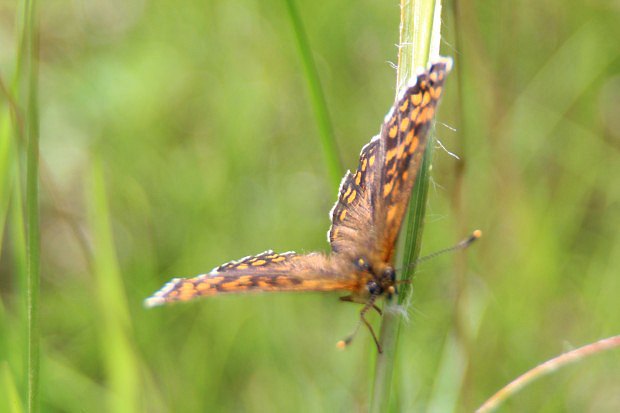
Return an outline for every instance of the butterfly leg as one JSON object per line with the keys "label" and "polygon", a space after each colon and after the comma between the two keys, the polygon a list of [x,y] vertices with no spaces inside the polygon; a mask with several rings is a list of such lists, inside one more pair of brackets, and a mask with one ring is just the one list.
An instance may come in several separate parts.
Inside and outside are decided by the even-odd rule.
{"label": "butterfly leg", "polygon": [[370,332],[374,340],[377,347],[378,353],[382,353],[382,348],[371,324],[365,319],[365,314],[370,308],[375,306],[374,301],[377,297],[373,295],[369,300],[369,301],[360,312],[360,318],[362,322],[366,325]]}
{"label": "butterfly leg", "polygon": [[[361,304],[365,304],[365,302],[362,302],[356,301],[352,295],[347,295],[349,296],[345,296],[339,297],[339,300],[345,302],[357,303]],[[377,311],[377,313],[381,316],[383,315],[382,311],[377,305],[373,303],[372,308]]]}
{"label": "butterfly leg", "polygon": [[[344,348],[350,344],[357,333],[362,323],[366,325],[370,332],[374,340],[377,347],[378,352],[382,354],[382,348],[374,331],[370,323],[366,320],[365,315],[370,308],[374,308],[379,310],[374,303],[377,297],[376,295],[372,295],[366,304],[360,312],[360,320],[352,334],[347,337],[346,339],[342,340],[337,343],[338,347]],[[347,301],[354,302],[349,295],[345,297],[341,297],[341,301]]]}

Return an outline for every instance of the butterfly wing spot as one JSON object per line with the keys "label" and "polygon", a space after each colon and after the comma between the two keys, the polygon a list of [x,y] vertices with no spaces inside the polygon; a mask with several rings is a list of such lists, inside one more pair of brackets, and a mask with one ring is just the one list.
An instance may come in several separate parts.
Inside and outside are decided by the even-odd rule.
{"label": "butterfly wing spot", "polygon": [[422,95],[419,91],[418,93],[413,94],[410,98],[412,105],[416,107],[416,108],[419,107],[422,100]]}
{"label": "butterfly wing spot", "polygon": [[398,149],[398,147],[395,147],[395,148],[388,150],[386,156],[386,163],[389,163],[395,156],[396,152]]}
{"label": "butterfly wing spot", "polygon": [[350,194],[352,190],[352,188],[350,185],[345,192],[343,196],[344,199],[347,199]]}
{"label": "butterfly wing spot", "polygon": [[[416,137],[415,137],[410,144],[408,150],[408,152],[411,156],[415,151],[419,143],[419,139]],[[405,173],[403,173],[403,180],[406,180],[405,175]]]}
{"label": "butterfly wing spot", "polygon": [[404,100],[402,104],[401,104],[399,108],[400,112],[405,112],[407,110],[409,101],[408,100]]}
{"label": "butterfly wing spot", "polygon": [[383,196],[384,198],[389,196],[392,190],[393,185],[393,181],[389,181],[384,185],[383,192]]}
{"label": "butterfly wing spot", "polygon": [[197,283],[196,285],[196,289],[200,292],[202,293],[211,288],[213,286],[209,283]]}
{"label": "butterfly wing spot", "polygon": [[388,135],[391,138],[395,138],[397,135],[398,131],[398,127],[395,125],[390,128]]}
{"label": "butterfly wing spot", "polygon": [[400,130],[401,132],[405,132],[408,130],[409,124],[410,122],[409,117],[404,117],[401,121],[400,126]]}
{"label": "butterfly wing spot", "polygon": [[251,285],[253,276],[249,275],[243,275],[245,276],[240,276],[238,279],[238,283],[241,285]]}
{"label": "butterfly wing spot", "polygon": [[257,282],[257,287],[263,290],[267,290],[271,285],[270,283],[264,280],[259,279]]}
{"label": "butterfly wing spot", "polygon": [[227,282],[215,284],[216,290],[222,292],[242,292],[248,289],[247,283],[242,283],[240,277],[239,279],[235,279]]}
{"label": "butterfly wing spot", "polygon": [[413,139],[414,135],[414,131],[412,128],[407,134],[405,140],[405,145],[410,145]]}
{"label": "butterfly wing spot", "polygon": [[357,191],[353,190],[350,195],[347,199],[347,204],[352,204],[355,199],[357,195]]}
{"label": "butterfly wing spot", "polygon": [[430,91],[431,97],[436,100],[437,99],[439,99],[442,93],[442,88],[441,86],[437,86],[439,87],[431,88]]}

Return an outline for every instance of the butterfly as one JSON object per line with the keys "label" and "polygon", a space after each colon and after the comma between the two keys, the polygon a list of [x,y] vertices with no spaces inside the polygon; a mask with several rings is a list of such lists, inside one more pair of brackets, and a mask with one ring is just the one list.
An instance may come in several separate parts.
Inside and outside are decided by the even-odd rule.
{"label": "butterfly", "polygon": [[[227,293],[304,291],[337,291],[349,293],[340,300],[364,304],[360,314],[360,321],[368,327],[380,353],[381,347],[372,327],[364,316],[371,307],[382,313],[375,303],[378,298],[384,296],[389,298],[396,293],[396,273],[393,263],[396,243],[414,184],[419,170],[438,103],[442,95],[445,78],[451,69],[452,61],[448,58],[439,58],[426,69],[419,72],[411,84],[402,91],[384,120],[379,134],[362,148],[357,169],[354,173],[347,171],[340,185],[338,199],[330,213],[332,225],[328,232],[331,254],[315,253],[301,255],[294,252],[276,253],[270,250],[223,264],[204,274],[191,278],[174,278],[144,302],[147,307]],[[352,336],[340,342],[340,347],[349,344]]]}

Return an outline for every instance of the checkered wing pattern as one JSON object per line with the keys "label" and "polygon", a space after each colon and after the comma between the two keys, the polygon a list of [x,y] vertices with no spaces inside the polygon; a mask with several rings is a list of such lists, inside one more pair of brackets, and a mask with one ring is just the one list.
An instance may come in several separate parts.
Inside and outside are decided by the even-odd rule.
{"label": "checkered wing pattern", "polygon": [[351,270],[343,267],[348,264],[344,261],[330,258],[318,253],[306,255],[299,255],[293,252],[279,254],[272,251],[266,251],[258,255],[245,257],[239,260],[229,262],[213,269],[211,272],[191,278],[176,278],[172,280],[152,296],[146,300],[146,306],[151,307],[177,301],[187,301],[199,297],[230,293],[284,291],[351,291],[360,287],[360,281]]}

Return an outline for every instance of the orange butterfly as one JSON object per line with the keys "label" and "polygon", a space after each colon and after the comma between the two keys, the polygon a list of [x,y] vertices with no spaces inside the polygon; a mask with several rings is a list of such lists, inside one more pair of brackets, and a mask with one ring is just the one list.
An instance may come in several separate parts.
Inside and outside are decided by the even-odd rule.
{"label": "orange butterfly", "polygon": [[[177,301],[186,301],[199,297],[228,293],[276,291],[341,291],[351,293],[339,299],[365,304],[360,314],[362,322],[368,326],[380,352],[382,352],[374,331],[363,315],[371,308],[381,311],[374,304],[378,297],[395,293],[396,274],[392,262],[399,232],[425,149],[429,132],[438,102],[442,94],[444,81],[453,64],[450,58],[441,58],[419,73],[412,84],[403,91],[386,117],[379,133],[361,151],[358,167],[355,173],[347,172],[340,186],[338,199],[330,214],[333,223],[327,235],[333,252],[328,255],[317,253],[299,255],[293,252],[280,254],[268,251],[224,264],[205,274],[186,279],[174,278],[145,302],[147,308]],[[352,336],[339,343],[343,346],[351,342]]]}

